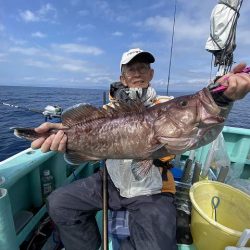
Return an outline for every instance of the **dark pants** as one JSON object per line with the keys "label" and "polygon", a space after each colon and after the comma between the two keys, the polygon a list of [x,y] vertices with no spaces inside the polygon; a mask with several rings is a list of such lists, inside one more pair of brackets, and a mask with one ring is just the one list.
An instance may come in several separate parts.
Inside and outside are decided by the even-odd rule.
{"label": "dark pants", "polygon": [[[101,238],[95,218],[96,212],[102,209],[102,177],[100,173],[96,173],[90,177],[76,181],[66,186],[58,188],[48,198],[48,210],[51,217],[57,226],[63,243],[67,250],[95,250],[99,248],[101,243]],[[173,203],[174,199],[171,195],[165,194],[157,194],[149,196],[140,196],[132,198],[124,198],[120,196],[118,191],[109,178],[108,188],[109,196],[109,209],[118,210],[125,207],[129,212],[129,223],[130,237],[122,241],[121,250],[173,250],[177,249],[176,244],[176,211]]]}

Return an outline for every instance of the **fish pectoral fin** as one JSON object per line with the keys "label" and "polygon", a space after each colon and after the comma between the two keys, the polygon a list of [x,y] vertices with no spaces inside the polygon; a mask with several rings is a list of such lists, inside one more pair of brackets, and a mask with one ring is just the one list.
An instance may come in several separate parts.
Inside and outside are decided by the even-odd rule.
{"label": "fish pectoral fin", "polygon": [[64,155],[64,158],[66,162],[72,165],[78,165],[82,163],[87,161],[91,161],[100,160],[99,158],[87,156],[88,155],[83,155],[79,152],[71,151],[68,150]]}
{"label": "fish pectoral fin", "polygon": [[195,140],[192,138],[188,137],[178,138],[160,137],[156,139],[158,139],[164,145],[163,147],[171,154],[181,154],[189,150],[194,144]]}
{"label": "fish pectoral fin", "polygon": [[131,166],[131,170],[135,179],[135,180],[139,181],[143,179],[149,172],[153,164],[153,160],[143,160],[139,161],[137,160],[133,160]]}

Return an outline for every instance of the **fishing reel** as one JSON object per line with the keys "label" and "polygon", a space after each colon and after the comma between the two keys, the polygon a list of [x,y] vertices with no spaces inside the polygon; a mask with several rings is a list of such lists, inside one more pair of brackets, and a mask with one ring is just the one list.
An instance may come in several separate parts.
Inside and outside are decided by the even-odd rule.
{"label": "fishing reel", "polygon": [[56,105],[47,105],[42,113],[45,116],[45,120],[55,118],[61,118],[61,115],[63,110],[60,106]]}

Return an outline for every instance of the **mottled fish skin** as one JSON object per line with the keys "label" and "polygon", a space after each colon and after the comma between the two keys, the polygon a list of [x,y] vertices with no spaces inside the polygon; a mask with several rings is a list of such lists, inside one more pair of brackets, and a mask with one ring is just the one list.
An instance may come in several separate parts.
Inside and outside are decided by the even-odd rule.
{"label": "mottled fish skin", "polygon": [[[91,160],[112,159],[126,159],[145,160],[156,159],[171,154],[180,154],[188,150],[197,148],[213,141],[223,128],[224,122],[224,117],[220,116],[220,109],[214,101],[208,90],[205,88],[195,94],[179,97],[164,103],[159,104],[147,109],[143,106],[137,103],[133,106],[122,104],[117,105],[113,108],[109,106],[99,109],[90,105],[85,105],[81,104],[73,107],[65,111],[62,115],[62,124],[69,128],[63,131],[67,134],[67,148],[65,156],[66,160],[74,164],[79,164],[85,161]],[[15,129],[15,134],[20,137],[32,140],[42,136],[28,130],[30,135],[25,135],[25,129]],[[58,130],[48,131],[47,135],[54,133]]]}

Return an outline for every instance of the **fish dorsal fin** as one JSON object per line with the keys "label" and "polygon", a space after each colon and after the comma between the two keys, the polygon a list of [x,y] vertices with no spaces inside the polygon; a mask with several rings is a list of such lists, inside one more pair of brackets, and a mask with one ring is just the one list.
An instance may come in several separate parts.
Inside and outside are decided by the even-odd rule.
{"label": "fish dorsal fin", "polygon": [[62,114],[62,124],[65,126],[70,127],[80,123],[84,123],[92,121],[103,118],[113,118],[123,116],[124,114],[133,113],[138,113],[142,112],[146,109],[142,103],[135,102],[127,104],[125,103],[112,103],[113,105],[112,106],[106,105],[105,107],[101,108],[97,108],[89,104],[78,104],[71,107],[65,110]]}
{"label": "fish dorsal fin", "polygon": [[103,117],[104,117],[103,113],[97,108],[89,104],[86,104],[82,103],[73,106],[65,110],[62,114],[62,124],[65,126],[71,127],[72,126],[79,123],[86,122]]}

